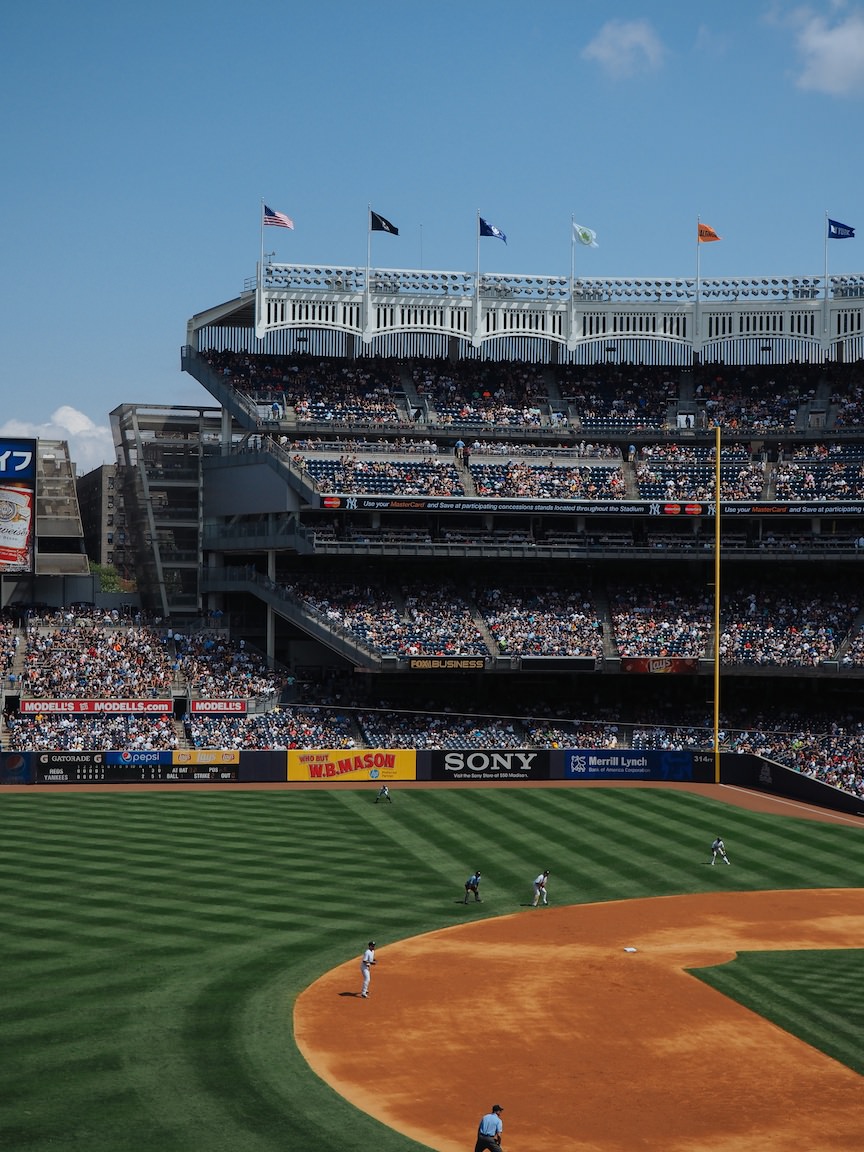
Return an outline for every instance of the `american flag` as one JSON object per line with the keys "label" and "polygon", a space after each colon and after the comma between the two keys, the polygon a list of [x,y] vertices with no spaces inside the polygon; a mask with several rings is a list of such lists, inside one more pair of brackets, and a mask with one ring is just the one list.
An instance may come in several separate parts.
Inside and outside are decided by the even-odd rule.
{"label": "american flag", "polygon": [[292,229],[294,228],[293,220],[283,213],[276,211],[265,205],[264,208],[264,224]]}

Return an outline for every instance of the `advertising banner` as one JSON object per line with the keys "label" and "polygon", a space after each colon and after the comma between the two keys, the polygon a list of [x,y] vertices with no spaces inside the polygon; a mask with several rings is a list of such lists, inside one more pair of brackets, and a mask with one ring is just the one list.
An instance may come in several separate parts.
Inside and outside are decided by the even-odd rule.
{"label": "advertising banner", "polygon": [[287,752],[289,781],[407,781],[416,779],[416,750],[374,750],[352,749],[348,750],[291,750]]}
{"label": "advertising banner", "polygon": [[[714,518],[715,504],[711,501],[576,500],[517,498],[435,497],[407,497],[341,493],[317,497],[319,507],[350,512],[377,511],[416,511],[441,513],[492,512],[502,513],[559,514],[616,517],[632,516]],[[743,501],[721,503],[722,516],[774,516],[778,515],[817,516],[864,515],[864,505],[861,501],[809,502],[797,501],[756,503]]]}
{"label": "advertising banner", "polygon": [[191,701],[190,709],[193,714],[245,714],[247,710],[247,701],[234,699],[212,699],[204,700],[200,699]]}
{"label": "advertising banner", "polygon": [[55,713],[142,713],[171,714],[173,707],[172,701],[161,699],[138,700],[96,699],[87,700],[81,699],[25,699],[20,701],[19,710],[22,714]]}
{"label": "advertising banner", "polygon": [[565,763],[565,778],[572,780],[581,779],[695,781],[707,782],[710,778],[701,767],[703,761],[707,759],[710,766],[710,756],[700,756],[700,771],[694,774],[694,753],[690,751],[666,750],[585,749],[569,750],[564,751]]}
{"label": "advertising banner", "polygon": [[32,754],[28,752],[0,752],[0,785],[18,786],[32,783]]}
{"label": "advertising banner", "polygon": [[408,661],[409,669],[413,671],[483,671],[487,665],[485,657],[465,656],[436,656],[420,656],[410,657]]}
{"label": "advertising banner", "polygon": [[[161,752],[48,752],[31,754],[35,764],[32,781],[37,784],[68,784],[179,783],[209,783],[232,782],[237,780],[239,753],[212,753],[216,757],[231,756],[237,758],[228,762],[174,762],[174,757],[181,753]],[[184,753],[188,756],[196,755],[195,751]]]}
{"label": "advertising banner", "polygon": [[233,764],[240,764],[240,750],[228,750],[184,749],[182,750],[174,750],[171,754],[171,762],[176,765],[189,764],[194,765]]}
{"label": "advertising banner", "polygon": [[621,671],[626,672],[661,674],[679,674],[697,671],[699,667],[699,658],[683,657],[622,657],[620,663]]}
{"label": "advertising banner", "polygon": [[534,779],[545,780],[550,779],[550,756],[547,750],[453,750],[429,753],[431,779],[436,780],[466,781],[493,780],[517,781]]}
{"label": "advertising banner", "polygon": [[127,750],[125,751],[105,751],[104,760],[107,765],[126,764],[172,764],[172,751],[139,750],[133,751]]}
{"label": "advertising banner", "polygon": [[1,438],[0,443],[0,573],[28,573],[33,571],[34,553],[36,456],[37,441]]}

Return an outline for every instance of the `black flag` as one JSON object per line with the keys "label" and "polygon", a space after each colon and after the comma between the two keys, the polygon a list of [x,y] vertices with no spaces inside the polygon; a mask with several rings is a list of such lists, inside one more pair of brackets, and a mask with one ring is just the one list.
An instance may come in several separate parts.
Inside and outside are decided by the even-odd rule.
{"label": "black flag", "polygon": [[399,232],[398,228],[384,217],[375,212],[370,210],[370,227],[371,231],[382,231],[398,236]]}

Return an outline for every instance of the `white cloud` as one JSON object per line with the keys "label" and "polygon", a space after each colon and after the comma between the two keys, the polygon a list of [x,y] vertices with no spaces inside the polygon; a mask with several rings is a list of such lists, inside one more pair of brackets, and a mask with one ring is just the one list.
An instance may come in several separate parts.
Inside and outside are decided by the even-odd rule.
{"label": "white cloud", "polygon": [[36,423],[18,420],[7,420],[0,428],[0,436],[60,440],[68,441],[70,457],[76,466],[77,475],[82,475],[100,464],[114,462],[115,452],[110,427],[97,425],[85,414],[70,406],[64,405],[54,411],[45,423]]}
{"label": "white cloud", "polygon": [[629,77],[646,71],[657,70],[662,64],[667,51],[647,20],[625,21],[613,20],[606,23],[582,52],[582,57],[596,62],[611,76],[617,79]]}
{"label": "white cloud", "polygon": [[795,14],[797,47],[802,61],[796,80],[797,87],[836,96],[846,96],[864,91],[864,14],[859,10],[851,11],[833,23],[821,15],[814,15],[810,9],[798,9]]}

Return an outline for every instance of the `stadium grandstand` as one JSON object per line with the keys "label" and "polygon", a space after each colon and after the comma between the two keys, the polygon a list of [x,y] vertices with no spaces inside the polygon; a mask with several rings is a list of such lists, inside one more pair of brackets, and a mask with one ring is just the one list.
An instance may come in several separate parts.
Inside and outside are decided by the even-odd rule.
{"label": "stadium grandstand", "polygon": [[[69,617],[62,585],[33,592],[42,561],[41,536],[34,572],[3,575],[4,748],[443,748],[696,748],[752,751],[864,795],[864,713],[858,704],[864,667],[864,276],[709,279],[581,279],[265,264],[238,297],[190,318],[180,364],[213,398],[201,406],[121,405],[110,414],[126,520],[115,562],[136,575],[139,597],[129,612],[112,616],[95,603]],[[137,700],[138,713],[103,706]],[[720,714],[712,715],[719,668]]]}

